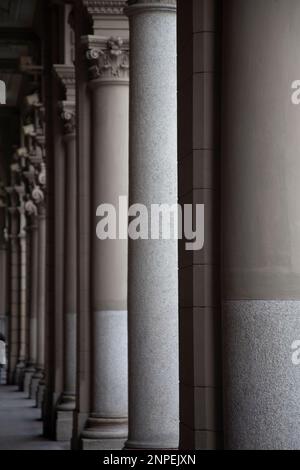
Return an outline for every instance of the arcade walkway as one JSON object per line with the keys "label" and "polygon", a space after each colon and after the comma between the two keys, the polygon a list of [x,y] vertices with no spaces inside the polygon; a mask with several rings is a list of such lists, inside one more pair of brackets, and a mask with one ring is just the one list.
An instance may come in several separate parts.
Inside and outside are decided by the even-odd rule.
{"label": "arcade walkway", "polygon": [[0,450],[62,450],[70,448],[68,443],[60,444],[56,442],[46,440],[42,436],[42,422],[40,419],[40,410],[34,407],[34,401],[26,398],[24,393],[16,391],[16,386],[5,386],[1,385],[0,388]]}

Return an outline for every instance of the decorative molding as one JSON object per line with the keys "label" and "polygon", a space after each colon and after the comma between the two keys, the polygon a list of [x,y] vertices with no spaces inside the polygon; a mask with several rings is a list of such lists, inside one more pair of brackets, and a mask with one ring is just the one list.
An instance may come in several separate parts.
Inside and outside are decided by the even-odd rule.
{"label": "decorative molding", "polygon": [[177,4],[177,0],[128,0],[127,5],[124,12],[128,16],[141,13],[145,11],[145,10],[162,11],[176,12]]}
{"label": "decorative molding", "polygon": [[108,40],[95,36],[89,36],[87,47],[86,56],[88,63],[89,74],[90,80],[102,79],[125,80],[129,80],[129,41],[118,37],[112,37]]}
{"label": "decorative molding", "polygon": [[86,9],[91,16],[98,15],[124,15],[124,9],[127,3],[126,0],[83,0],[83,3]]}
{"label": "decorative molding", "polygon": [[128,3],[128,6],[140,4],[153,5],[153,4],[164,5],[168,5],[175,6],[175,8],[177,4],[177,0],[128,0],[127,5]]}
{"label": "decorative molding", "polygon": [[62,84],[64,88],[66,96],[66,100],[69,101],[75,101],[76,91],[76,82],[75,69],[73,65],[59,64],[54,64],[53,69],[56,75]]}

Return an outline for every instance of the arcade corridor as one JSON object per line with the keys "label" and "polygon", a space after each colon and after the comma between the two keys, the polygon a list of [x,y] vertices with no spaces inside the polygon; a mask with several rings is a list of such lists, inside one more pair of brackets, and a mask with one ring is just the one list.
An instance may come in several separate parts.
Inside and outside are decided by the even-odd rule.
{"label": "arcade corridor", "polygon": [[[0,385],[0,449],[142,450],[300,449],[300,107],[300,0],[0,0],[0,336],[2,356],[0,364],[7,367],[7,386]],[[183,228],[175,220],[187,206],[188,217],[181,217]],[[154,210],[159,223],[152,228]]]}

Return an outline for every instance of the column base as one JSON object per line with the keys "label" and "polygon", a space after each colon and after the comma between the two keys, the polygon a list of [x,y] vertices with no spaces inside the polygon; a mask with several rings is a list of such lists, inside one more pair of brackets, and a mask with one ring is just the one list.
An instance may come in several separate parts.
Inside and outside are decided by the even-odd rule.
{"label": "column base", "polygon": [[127,420],[121,419],[107,419],[90,417],[87,422],[86,427],[81,436],[81,443],[80,448],[83,450],[123,450],[128,434],[128,425]]}
{"label": "column base", "polygon": [[30,386],[32,379],[33,375],[35,374],[36,370],[34,366],[29,366],[24,370],[23,385],[23,389],[24,393],[28,396],[29,399],[30,388]]}
{"label": "column base", "polygon": [[75,394],[69,393],[63,393],[61,397],[57,406],[57,410],[62,411],[74,411],[76,406],[76,399]]}
{"label": "column base", "polygon": [[19,388],[21,391],[22,383],[23,371],[25,367],[25,365],[24,361],[19,361],[19,362],[16,366],[14,376],[14,382]]}
{"label": "column base", "polygon": [[122,450],[124,447],[125,440],[111,439],[86,439],[82,438],[81,440],[81,444],[80,449],[89,451],[94,450]]}
{"label": "column base", "polygon": [[39,382],[37,389],[36,396],[36,406],[42,410],[43,400],[44,402],[45,387],[45,383],[43,379]]}
{"label": "column base", "polygon": [[55,437],[56,441],[71,441],[73,433],[74,411],[76,406],[75,395],[71,393],[63,393],[61,397],[57,406],[56,416],[55,431]]}
{"label": "column base", "polygon": [[37,392],[38,388],[40,382],[43,377],[43,373],[41,370],[37,370],[35,374],[33,375],[30,386],[30,394],[29,394],[31,399],[36,400],[37,396]]}
{"label": "column base", "polygon": [[135,450],[146,451],[157,451],[155,450],[162,451],[167,451],[169,452],[178,450],[178,446],[174,448],[174,445],[163,445],[160,443],[154,444],[156,443],[151,443],[130,441],[126,441],[123,450],[131,451]]}
{"label": "column base", "polygon": [[55,436],[55,440],[59,442],[71,441],[73,429],[73,411],[69,410],[67,411],[63,411],[57,410],[56,415],[56,423]]}

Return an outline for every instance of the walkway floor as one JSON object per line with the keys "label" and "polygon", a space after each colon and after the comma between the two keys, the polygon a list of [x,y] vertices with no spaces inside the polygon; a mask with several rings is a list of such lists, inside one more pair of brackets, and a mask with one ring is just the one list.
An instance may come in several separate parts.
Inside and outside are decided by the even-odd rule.
{"label": "walkway floor", "polygon": [[41,411],[34,407],[34,401],[27,398],[24,393],[17,391],[15,386],[8,386],[0,385],[0,450],[65,450],[69,449],[69,443],[59,443],[47,440],[42,437],[42,422],[40,418]]}

